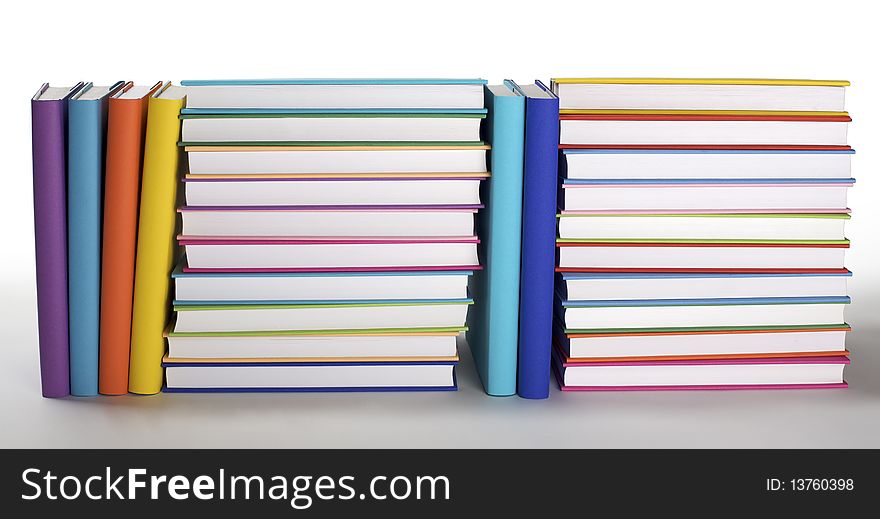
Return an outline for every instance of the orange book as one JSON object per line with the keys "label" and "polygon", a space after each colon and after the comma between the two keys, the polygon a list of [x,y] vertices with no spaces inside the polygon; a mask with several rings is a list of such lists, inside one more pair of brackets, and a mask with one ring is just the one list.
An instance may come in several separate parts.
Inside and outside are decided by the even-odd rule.
{"label": "orange book", "polygon": [[105,180],[101,288],[99,368],[99,393],[109,395],[127,394],[128,388],[130,342],[139,194],[148,98],[162,83],[147,88],[128,84],[109,100],[106,146],[106,175]]}

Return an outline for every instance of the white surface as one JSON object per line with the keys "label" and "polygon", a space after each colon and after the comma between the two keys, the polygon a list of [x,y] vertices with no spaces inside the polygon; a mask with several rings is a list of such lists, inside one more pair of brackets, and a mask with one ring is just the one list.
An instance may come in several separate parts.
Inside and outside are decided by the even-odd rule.
{"label": "white surface", "polygon": [[[525,11],[505,2],[446,1],[424,10],[410,2],[324,3],[290,7],[290,16],[267,17],[256,0],[243,9],[235,2],[215,2],[215,9],[176,5],[153,9],[107,2],[86,12],[76,3],[16,3],[6,13],[13,22],[0,36],[7,52],[1,99],[6,124],[0,126],[4,147],[4,189],[0,190],[0,213],[5,241],[0,254],[0,317],[4,354],[0,370],[0,446],[5,447],[715,447],[880,447],[880,315],[880,254],[877,231],[880,189],[880,68],[875,66],[876,20],[869,3],[835,5],[841,24],[829,19],[827,1],[772,2],[743,0],[719,17],[717,5],[699,1],[628,4],[564,2]],[[84,79],[106,84],[128,73],[140,85],[167,78],[355,76],[482,76],[496,83],[507,76],[522,82],[554,76],[655,76],[844,78],[852,81],[846,106],[853,116],[849,141],[857,150],[853,171],[859,181],[849,195],[854,217],[847,229],[854,245],[846,263],[854,271],[848,320],[855,328],[848,342],[854,364],[846,369],[849,390],[566,394],[554,389],[548,402],[484,396],[467,351],[462,351],[458,392],[430,394],[312,394],[170,395],[54,400],[40,398],[37,360],[31,202],[29,100],[44,81],[65,86]],[[327,40],[325,23],[301,24],[291,31],[291,16],[333,21],[334,33],[351,37]],[[536,45],[497,45],[513,36],[542,40]],[[213,50],[195,56],[178,51],[182,47],[199,48],[208,39]],[[101,50],[71,54],[58,51],[75,40],[80,48]],[[116,23],[117,16],[135,15],[137,23]],[[450,38],[450,26],[468,37]],[[233,28],[237,38],[224,37]]]}

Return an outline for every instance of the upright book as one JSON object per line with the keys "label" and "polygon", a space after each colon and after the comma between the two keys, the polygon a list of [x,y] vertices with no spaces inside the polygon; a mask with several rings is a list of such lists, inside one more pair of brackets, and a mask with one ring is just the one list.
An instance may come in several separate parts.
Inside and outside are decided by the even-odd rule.
{"label": "upright book", "polygon": [[525,135],[522,212],[522,243],[517,391],[521,397],[539,399],[549,397],[553,313],[555,248],[558,179],[559,99],[542,83],[537,80],[534,84],[517,87],[518,92],[525,97]]}
{"label": "upright book", "polygon": [[128,83],[109,99],[106,164],[106,178],[104,195],[103,235],[101,279],[99,381],[99,393],[114,395],[127,393],[131,334],[132,306],[139,194],[148,98],[162,83],[151,86],[138,86]]}
{"label": "upright book", "polygon": [[108,98],[121,88],[122,83],[106,86],[96,86],[88,83],[69,99],[68,168],[68,268],[70,351],[70,378],[71,394],[77,396],[93,396],[98,394],[98,374],[99,352],[102,200],[103,193],[105,140]]}
{"label": "upright book", "polygon": [[177,189],[180,183],[179,166],[180,151],[177,144],[180,136],[180,124],[179,115],[185,101],[185,89],[165,84],[149,98],[148,107],[137,245],[133,305],[131,352],[129,372],[129,392],[141,394],[155,394],[161,390],[163,382],[162,360],[165,348],[163,334],[170,314],[170,277],[177,252],[175,244]]}
{"label": "upright book", "polygon": [[482,240],[481,261],[486,267],[474,276],[475,311],[469,313],[472,320],[468,340],[481,379],[487,393],[496,397],[516,394],[517,351],[519,326],[520,266],[522,227],[524,126],[525,116],[525,98],[517,93],[512,82],[506,84],[486,86],[485,99],[489,113],[486,136],[491,146],[491,177],[485,184],[486,209],[480,216],[478,234]]}
{"label": "upright book", "polygon": [[67,167],[67,101],[84,85],[79,83],[71,88],[42,85],[31,101],[32,119],[33,173],[36,271],[40,364],[42,393],[44,397],[63,397],[70,395],[70,384],[67,283],[66,181]]}

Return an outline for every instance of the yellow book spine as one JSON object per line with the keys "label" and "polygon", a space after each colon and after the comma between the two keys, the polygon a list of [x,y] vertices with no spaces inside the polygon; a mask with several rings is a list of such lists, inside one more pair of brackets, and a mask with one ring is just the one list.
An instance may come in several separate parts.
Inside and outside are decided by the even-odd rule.
{"label": "yellow book spine", "polygon": [[795,79],[770,79],[748,78],[555,78],[551,81],[556,84],[675,84],[694,85],[698,84],[707,85],[756,85],[779,86],[828,86],[843,87],[850,86],[850,82],[843,80],[817,80]]}
{"label": "yellow book spine", "polygon": [[184,104],[184,99],[166,99],[152,96],[149,100],[145,144],[136,258],[129,381],[129,391],[138,394],[155,394],[161,390],[163,383],[162,359],[165,353],[165,342],[163,334],[168,322],[170,310],[170,276],[177,253],[177,246],[175,241],[177,188],[180,181],[179,168],[181,152],[177,144],[180,134],[179,114]]}

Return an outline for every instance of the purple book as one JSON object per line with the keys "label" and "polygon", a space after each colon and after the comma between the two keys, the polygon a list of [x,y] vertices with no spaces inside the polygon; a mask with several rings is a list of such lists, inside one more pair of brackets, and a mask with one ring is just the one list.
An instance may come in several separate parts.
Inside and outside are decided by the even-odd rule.
{"label": "purple book", "polygon": [[42,393],[44,397],[64,397],[70,394],[68,326],[67,283],[66,165],[67,99],[83,85],[80,83],[71,88],[50,87],[45,83],[32,99],[32,130],[34,207],[39,344]]}

